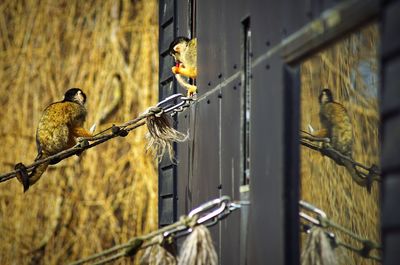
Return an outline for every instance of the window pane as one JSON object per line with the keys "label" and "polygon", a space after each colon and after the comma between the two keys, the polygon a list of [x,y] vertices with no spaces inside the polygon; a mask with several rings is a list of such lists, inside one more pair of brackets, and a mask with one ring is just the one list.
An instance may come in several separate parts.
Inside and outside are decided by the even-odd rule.
{"label": "window pane", "polygon": [[[379,176],[371,174],[368,168],[377,167],[372,172],[379,172],[379,150],[378,127],[379,121],[378,98],[378,66],[379,34],[377,25],[373,24],[364,27],[304,61],[301,66],[301,176],[301,200],[308,202],[326,212],[328,218],[360,236],[375,242],[380,242],[379,210]],[[337,247],[334,255],[339,258],[339,264],[381,264],[370,259],[366,259],[354,252],[342,247]],[[346,234],[336,229],[323,229],[334,233],[339,240],[360,250],[363,245]],[[302,233],[301,251],[307,250],[306,241],[311,236]],[[370,253],[379,257],[379,252],[375,250]],[[367,168],[356,166],[354,161]],[[301,224],[308,223],[302,217]]]}

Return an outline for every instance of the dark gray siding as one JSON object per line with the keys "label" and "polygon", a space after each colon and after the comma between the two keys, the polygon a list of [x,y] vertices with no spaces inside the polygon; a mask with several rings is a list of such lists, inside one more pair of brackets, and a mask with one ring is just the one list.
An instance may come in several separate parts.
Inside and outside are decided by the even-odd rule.
{"label": "dark gray siding", "polygon": [[[277,45],[327,10],[346,1],[322,0],[283,1],[266,0],[262,1],[250,0],[197,0],[196,36],[198,40],[198,78],[199,100],[189,109],[179,114],[177,120],[177,128],[181,131],[190,130],[190,140],[177,145],[177,166],[164,161],[160,165],[160,226],[169,223],[199,204],[221,195],[229,195],[236,200],[242,198],[239,189],[243,179],[243,151],[241,145],[243,141],[244,53],[244,20],[250,17],[251,41],[251,113],[250,168],[251,172],[249,217],[246,225],[246,217],[237,212],[212,229],[213,239],[218,251],[221,264],[240,264],[240,259],[248,264],[298,264],[297,206],[298,194],[298,142],[299,88],[298,65],[283,60],[280,52],[272,52]],[[399,150],[400,120],[400,92],[398,78],[400,74],[400,40],[399,27],[400,1],[382,1],[380,17],[376,16],[373,4],[381,1],[359,0],[368,6],[372,6],[372,12],[366,19],[376,18],[381,21],[382,41],[381,79],[382,83],[381,105],[382,121],[381,128],[383,181],[382,188],[382,231],[384,245],[384,264],[399,264],[400,226],[400,211],[395,210],[400,198],[400,154]],[[170,41],[177,35],[191,36],[191,0],[160,0],[160,98],[178,91],[184,93],[183,88],[177,88],[170,71],[172,60],[165,52]],[[350,25],[340,28],[340,35],[364,22],[362,14],[360,19]],[[330,35],[326,39],[330,40],[339,37]]]}
{"label": "dark gray siding", "polygon": [[381,69],[382,77],[381,111],[382,115],[381,128],[382,154],[381,159],[383,176],[382,195],[382,236],[384,247],[384,260],[383,264],[388,265],[400,264],[400,212],[398,207],[400,200],[400,105],[400,34],[400,1],[386,1],[382,5],[382,21],[381,25],[382,51]]}

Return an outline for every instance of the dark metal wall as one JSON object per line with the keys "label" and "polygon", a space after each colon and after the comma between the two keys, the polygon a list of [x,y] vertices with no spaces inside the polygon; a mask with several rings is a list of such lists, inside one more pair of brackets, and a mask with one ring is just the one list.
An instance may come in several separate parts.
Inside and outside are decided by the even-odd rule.
{"label": "dark metal wall", "polygon": [[[159,0],[159,22],[160,26],[159,35],[159,45],[160,61],[159,82],[160,86],[159,93],[160,100],[177,92],[177,84],[173,77],[171,70],[173,63],[172,57],[168,53],[168,48],[170,44],[176,36],[189,36],[190,38],[191,33],[189,29],[190,21],[190,5],[191,1],[179,1],[178,5],[176,0]],[[183,181],[177,181],[177,165],[171,162],[171,160],[166,156],[159,165],[159,224],[162,226],[175,222],[179,216],[177,211],[178,207],[178,189]],[[187,165],[187,163],[180,162],[179,165]],[[181,116],[177,119],[181,119]]]}
{"label": "dark metal wall", "polygon": [[385,1],[382,5],[382,16],[381,29],[382,39],[381,78],[382,82],[381,107],[381,121],[382,153],[381,160],[383,176],[382,193],[382,236],[384,248],[384,265],[395,265],[400,264],[400,212],[399,208],[400,196],[400,95],[400,36],[399,32],[400,24],[400,1]]}
{"label": "dark metal wall", "polygon": [[[159,2],[159,22],[160,26],[159,35],[160,66],[159,77],[160,86],[159,93],[159,97],[164,98],[176,92],[176,83],[174,80],[170,69],[173,64],[173,60],[168,54],[168,48],[175,36],[177,29],[176,29],[179,21],[179,17],[176,13],[175,6],[175,0],[165,0]],[[176,191],[176,167],[168,158],[164,158],[159,165],[159,225],[161,226],[169,224],[175,221],[177,217],[176,206]]]}
{"label": "dark metal wall", "polygon": [[[184,93],[183,88],[177,88],[171,73],[172,60],[165,52],[173,38],[180,35],[193,36],[191,29],[193,4],[196,3],[196,36],[198,40],[198,101],[190,108],[178,115],[176,122],[180,131],[189,130],[191,140],[177,145],[177,166],[165,161],[160,164],[160,225],[171,223],[197,205],[221,195],[229,195],[234,201],[249,196],[251,206],[231,216],[211,229],[214,242],[217,248],[221,264],[298,264],[298,154],[299,73],[297,64],[283,60],[282,53],[275,50],[282,42],[328,9],[336,6],[338,1],[304,0],[300,1],[250,0],[160,0],[160,99],[178,91]],[[383,90],[382,95],[382,153],[382,163],[385,177],[383,185],[383,236],[385,244],[385,264],[400,264],[397,250],[400,245],[400,211],[392,211],[400,197],[399,156],[398,146],[400,129],[400,96],[396,81],[400,68],[400,41],[398,32],[400,8],[400,3],[393,1],[389,3],[382,3],[383,56],[382,61]],[[244,103],[247,77],[249,81],[251,97],[250,136],[250,182],[249,193],[239,191],[243,183],[244,135]],[[245,70],[245,20],[250,20],[251,48],[248,54],[251,66],[246,78]],[[365,0],[372,8],[371,17],[376,17],[375,1]],[[360,23],[371,16],[362,16],[356,23]],[[351,30],[349,26],[341,31]]]}

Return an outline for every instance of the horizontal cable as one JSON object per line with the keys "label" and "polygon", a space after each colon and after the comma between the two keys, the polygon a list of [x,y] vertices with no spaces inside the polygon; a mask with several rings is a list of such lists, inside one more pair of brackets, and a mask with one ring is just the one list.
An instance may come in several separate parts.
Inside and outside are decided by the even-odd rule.
{"label": "horizontal cable", "polygon": [[[86,137],[78,138],[78,143],[72,147],[55,154],[42,159],[37,160],[33,163],[25,167],[26,171],[30,172],[39,165],[53,161],[60,161],[77,154],[79,154],[83,151],[103,143],[116,137],[125,137],[131,131],[146,124],[145,119],[152,116],[156,116],[157,117],[163,113],[169,113],[172,115],[182,111],[190,106],[190,102],[194,100],[190,98],[186,98],[181,94],[175,94],[160,102],[155,106],[151,107],[136,118],[128,121],[118,126],[114,125],[98,133],[92,137]],[[0,175],[0,183],[11,179],[21,172],[20,168]],[[109,130],[111,133],[106,134]],[[178,104],[174,102],[178,100]]]}
{"label": "horizontal cable", "polygon": [[379,250],[383,248],[381,245],[373,241],[366,238],[360,236],[356,234],[350,230],[340,225],[333,221],[328,217],[324,211],[309,203],[304,201],[299,201],[299,206],[303,209],[313,212],[316,216],[316,218],[313,217],[304,212],[299,212],[299,217],[308,222],[313,226],[318,226],[325,229],[329,228],[333,228],[338,230],[343,233],[349,236],[355,240],[361,243],[363,247],[360,249],[344,242],[340,240],[336,237],[334,233],[326,232],[330,239],[334,240],[336,244],[344,247],[357,253],[365,258],[373,259],[378,261],[381,259],[378,257],[370,254],[371,250],[375,249]]}
{"label": "horizontal cable", "polygon": [[171,237],[178,238],[183,236],[187,236],[191,232],[193,227],[202,224],[206,226],[210,226],[214,225],[225,218],[234,211],[241,208],[241,204],[245,205],[249,202],[232,202],[228,196],[222,196],[222,197],[209,201],[192,210],[189,214],[181,217],[180,220],[170,225],[166,226],[142,236],[134,237],[132,238],[126,243],[116,245],[111,248],[71,263],[68,265],[80,265],[97,259],[104,258],[93,263],[97,265],[105,264],[123,257],[130,256],[134,256],[138,250],[149,247],[157,243],[149,241],[159,235],[163,235],[164,240]]}

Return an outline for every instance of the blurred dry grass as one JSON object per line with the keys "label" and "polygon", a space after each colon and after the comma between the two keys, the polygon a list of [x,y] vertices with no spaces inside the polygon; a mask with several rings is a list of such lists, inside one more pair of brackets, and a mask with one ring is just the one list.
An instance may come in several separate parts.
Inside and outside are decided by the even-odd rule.
{"label": "blurred dry grass", "polygon": [[[16,162],[31,163],[36,156],[35,133],[37,123],[42,111],[49,103],[61,99],[65,90],[71,87],[81,87],[88,96],[88,111],[87,128],[101,117],[115,97],[121,96],[121,101],[107,121],[118,123],[133,118],[157,101],[158,61],[158,5],[156,0],[86,1],[53,0],[41,1],[28,0],[24,1],[5,0],[0,3],[0,98],[2,109],[0,116],[0,143],[2,147],[0,158],[0,172],[9,171]],[[16,179],[0,184],[0,264],[63,264],[122,242],[135,235],[144,233],[157,228],[157,178],[154,160],[145,150],[145,128],[140,128],[125,138],[119,138],[87,151],[79,158],[73,157],[49,169],[38,183],[25,194]],[[116,74],[121,75],[121,82],[112,77]],[[119,264],[129,264],[130,260],[122,260]]]}
{"label": "blurred dry grass", "polygon": [[[322,87],[328,87],[332,89],[335,100],[341,103],[347,108],[353,124],[355,143],[353,147],[353,158],[358,161],[368,166],[375,164],[379,165],[379,152],[378,129],[379,118],[377,96],[378,83],[377,76],[378,67],[377,54],[379,46],[378,29],[377,25],[369,25],[310,58],[302,64],[301,71],[302,90],[301,95],[301,128],[306,130],[309,123],[316,129],[320,128],[318,96]],[[357,185],[345,169],[335,164],[331,159],[324,157],[319,153],[302,146],[301,151],[301,198],[323,209],[334,221],[350,229],[361,236],[380,243],[379,214],[379,186],[375,181],[370,195],[365,188]],[[380,264],[359,257],[346,250],[342,252],[349,258],[342,264]],[[338,232],[338,237],[350,243],[355,243],[351,239]]]}

